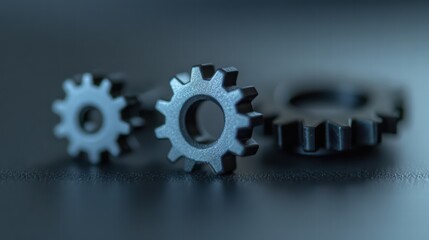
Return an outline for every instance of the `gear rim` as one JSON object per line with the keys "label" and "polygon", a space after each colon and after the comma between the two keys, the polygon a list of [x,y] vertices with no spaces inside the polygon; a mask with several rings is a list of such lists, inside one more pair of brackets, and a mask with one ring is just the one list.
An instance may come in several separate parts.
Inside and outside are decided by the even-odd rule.
{"label": "gear rim", "polygon": [[[183,158],[185,159],[184,169],[188,172],[192,172],[197,164],[208,164],[218,174],[226,174],[236,169],[236,156],[244,156],[253,155],[259,148],[258,144],[252,139],[253,127],[262,123],[262,115],[253,111],[251,102],[257,95],[256,89],[252,87],[240,88],[236,87],[236,82],[238,71],[234,68],[223,68],[219,69],[215,72],[214,66],[210,64],[205,64],[192,67],[191,75],[189,80],[185,80],[175,77],[169,82],[174,93],[169,102],[162,100],[158,101],[156,105],[156,109],[165,116],[165,124],[155,130],[156,136],[161,139],[169,139],[172,146],[167,158],[173,163]],[[198,102],[206,101],[207,100],[215,102],[221,109],[224,115],[224,127],[222,133],[216,140],[209,144],[204,144],[191,138],[187,133],[190,124],[186,117],[189,112],[189,108]],[[192,123],[192,128],[197,127]]]}

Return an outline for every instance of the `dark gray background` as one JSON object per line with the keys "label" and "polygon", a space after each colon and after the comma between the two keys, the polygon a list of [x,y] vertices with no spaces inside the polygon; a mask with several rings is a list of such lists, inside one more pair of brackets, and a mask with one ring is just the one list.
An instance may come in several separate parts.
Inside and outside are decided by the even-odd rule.
{"label": "dark gray background", "polygon": [[[32,239],[139,238],[203,238],[284,239],[427,239],[429,235],[429,172],[427,132],[427,97],[429,69],[429,5],[406,2],[379,2],[331,1],[323,3],[308,1],[249,1],[230,2],[226,1],[25,1],[3,0],[0,4],[0,106],[1,111],[0,140],[0,239]],[[374,151],[321,159],[289,155],[276,149],[269,138],[256,133],[255,138],[262,144],[257,156],[239,160],[235,175],[216,177],[209,170],[185,175],[179,165],[170,165],[166,159],[169,143],[154,139],[152,122],[138,136],[142,146],[132,154],[98,167],[70,159],[66,155],[66,142],[55,140],[51,130],[58,120],[50,111],[52,100],[62,97],[61,82],[69,76],[94,69],[127,73],[130,92],[140,92],[155,86],[168,87],[168,81],[176,73],[190,70],[190,66],[210,61],[220,67],[233,65],[240,70],[239,85],[255,85],[261,94],[259,101],[269,98],[273,87],[279,81],[293,81],[304,76],[342,76],[404,87],[408,94],[408,117],[398,136],[386,136],[383,146]]]}

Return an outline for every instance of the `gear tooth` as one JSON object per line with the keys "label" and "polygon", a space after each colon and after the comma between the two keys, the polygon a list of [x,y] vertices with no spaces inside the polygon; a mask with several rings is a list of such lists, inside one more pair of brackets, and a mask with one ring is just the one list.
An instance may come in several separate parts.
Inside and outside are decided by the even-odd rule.
{"label": "gear tooth", "polygon": [[351,120],[347,118],[342,118],[344,119],[335,119],[335,121],[333,121],[331,120],[330,122],[335,125],[342,127],[351,127],[351,122],[352,122]]}
{"label": "gear tooth", "polygon": [[249,139],[244,143],[237,141],[232,145],[230,151],[236,155],[239,156],[247,156],[254,155],[257,151],[259,149],[259,145],[258,144],[255,140],[251,139]]}
{"label": "gear tooth", "polygon": [[67,95],[69,95],[73,94],[73,93],[77,87],[75,82],[73,80],[69,79],[68,79],[63,82],[63,87],[64,93],[65,91]]}
{"label": "gear tooth", "polygon": [[301,122],[298,120],[290,120],[284,121],[277,119],[272,122],[272,125],[273,133],[276,139],[276,141],[279,147],[283,149],[287,149],[290,146],[298,144],[299,132],[300,132]]}
{"label": "gear tooth", "polygon": [[159,127],[156,129],[155,130],[156,137],[159,139],[163,139],[167,138],[167,134],[165,125],[164,125],[160,127]]}
{"label": "gear tooth", "polygon": [[236,125],[240,128],[251,127],[255,126],[260,125],[263,123],[263,118],[262,114],[255,112],[252,112],[244,114],[239,114],[237,117],[238,124]]}
{"label": "gear tooth", "polygon": [[65,107],[66,109],[65,102],[61,100],[58,100],[54,101],[54,102],[52,106],[52,111],[57,114],[60,115],[64,112],[65,112]]}
{"label": "gear tooth", "polygon": [[230,147],[230,151],[234,154],[240,156],[242,156],[244,154],[245,150],[245,145],[239,141],[235,141],[233,145]]}
{"label": "gear tooth", "polygon": [[79,146],[73,142],[71,142],[68,147],[67,151],[69,155],[73,157],[77,157],[80,152]]}
{"label": "gear tooth", "polygon": [[131,128],[130,124],[124,122],[120,124],[118,129],[119,133],[120,133],[124,135],[126,135],[130,133],[131,132]]}
{"label": "gear tooth", "polygon": [[103,79],[100,85],[100,88],[104,90],[105,92],[110,93],[110,92],[112,88],[112,82],[107,79]]}
{"label": "gear tooth", "polygon": [[183,156],[183,154],[174,147],[172,147],[169,152],[168,154],[168,158],[171,162],[175,162]]}
{"label": "gear tooth", "polygon": [[183,84],[185,84],[189,82],[190,80],[190,74],[187,72],[181,72],[183,73],[179,73],[175,75],[175,79],[176,78]]}
{"label": "gear tooth", "polygon": [[90,163],[96,165],[94,164],[98,164],[101,160],[101,157],[99,153],[97,151],[93,150],[90,150],[86,152],[87,154],[88,159]]}
{"label": "gear tooth", "polygon": [[263,115],[257,112],[251,112],[249,113],[243,114],[239,114],[237,117],[237,125],[239,128],[243,128],[256,126],[261,125],[264,121]]}
{"label": "gear tooth", "polygon": [[[138,116],[136,116],[132,117],[129,121],[129,123],[130,129],[139,128],[143,127],[145,125],[145,121],[142,117]],[[130,131],[131,133],[131,130]]]}
{"label": "gear tooth", "polygon": [[127,106],[127,102],[125,98],[123,97],[119,97],[115,99],[114,100],[114,104],[116,107],[116,108],[120,110],[126,107]]}
{"label": "gear tooth", "polygon": [[179,79],[176,77],[174,77],[170,82],[171,90],[172,88],[173,93],[177,93],[185,83],[184,83]]}
{"label": "gear tooth", "polygon": [[328,122],[327,124],[326,135],[326,148],[330,150],[341,151],[350,150],[352,147],[352,134],[351,127],[347,125],[344,124],[344,121],[341,125],[336,122]]}
{"label": "gear tooth", "polygon": [[235,170],[236,168],[236,162],[234,157],[227,156],[223,158],[213,161],[212,160],[209,164],[215,173],[219,175],[229,173]]}
{"label": "gear tooth", "polygon": [[381,122],[374,121],[372,120],[360,119],[357,119],[353,120],[352,126],[354,141],[357,145],[372,146],[373,146],[381,142]]}
{"label": "gear tooth", "polygon": [[324,144],[325,140],[325,125],[323,122],[313,121],[315,122],[302,121],[300,135],[300,147],[306,152],[314,152],[316,151]]}
{"label": "gear tooth", "polygon": [[234,103],[236,104],[240,102],[245,98],[245,94],[243,90],[244,89],[238,88],[235,89],[230,92],[229,91],[229,95]]}
{"label": "gear tooth", "polygon": [[184,168],[185,172],[189,172],[188,173],[192,172],[195,168],[196,166],[196,162],[194,160],[186,158],[184,162]]}
{"label": "gear tooth", "polygon": [[57,125],[54,129],[54,135],[58,138],[64,138],[67,134],[67,129],[64,124],[61,124]]}
{"label": "gear tooth", "polygon": [[254,100],[258,95],[256,88],[250,86],[248,87],[247,87],[236,89],[230,93],[234,94],[233,95],[234,101],[235,103],[239,103],[245,101],[250,102]]}
{"label": "gear tooth", "polygon": [[236,68],[232,67],[230,67],[226,68],[218,69],[211,80],[212,81],[216,83],[218,85],[225,87],[230,87],[236,85],[236,83],[238,75],[238,71]]}
{"label": "gear tooth", "polygon": [[118,144],[117,143],[113,143],[109,146],[108,151],[112,156],[116,157],[120,155],[121,151],[121,150]]}
{"label": "gear tooth", "polygon": [[247,140],[245,147],[246,145],[246,151],[243,156],[248,156],[256,154],[259,149],[259,145],[254,139],[251,139]]}
{"label": "gear tooth", "polygon": [[215,71],[214,66],[211,64],[201,64],[203,65],[198,65],[193,67],[191,73],[191,81],[195,81],[207,79],[212,77]]}
{"label": "gear tooth", "polygon": [[82,80],[82,84],[85,86],[89,86],[93,85],[93,75],[89,73],[85,73],[84,75],[83,73]]}
{"label": "gear tooth", "polygon": [[236,116],[237,126],[239,128],[246,128],[251,126],[251,118],[246,114],[240,114]]}
{"label": "gear tooth", "polygon": [[247,113],[247,115],[250,119],[250,121],[252,125],[253,126],[262,125],[264,120],[263,115],[261,113],[255,112],[249,112],[251,113]]}
{"label": "gear tooth", "polygon": [[156,109],[161,113],[165,115],[168,111],[168,107],[170,102],[162,100],[158,100],[156,104]]}
{"label": "gear tooth", "polygon": [[400,114],[401,113],[397,112],[393,114],[385,114],[383,115],[379,114],[379,115],[382,120],[382,131],[386,133],[393,133],[393,134],[397,132],[397,124],[400,119]]}

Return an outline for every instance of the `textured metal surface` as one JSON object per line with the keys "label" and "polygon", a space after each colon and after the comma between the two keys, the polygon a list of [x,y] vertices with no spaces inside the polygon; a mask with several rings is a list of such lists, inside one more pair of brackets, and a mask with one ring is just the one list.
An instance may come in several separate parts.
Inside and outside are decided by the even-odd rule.
{"label": "textured metal surface", "polygon": [[[81,152],[85,153],[91,163],[96,164],[102,160],[105,153],[115,157],[119,156],[127,147],[126,142],[120,137],[130,135],[133,125],[126,120],[131,118],[123,112],[132,105],[132,98],[126,98],[120,94],[121,84],[115,83],[107,78],[96,78],[92,75],[88,73],[82,75],[81,84],[79,85],[71,79],[66,80],[63,84],[63,88],[66,94],[65,100],[56,100],[52,107],[53,112],[57,114],[61,117],[61,123],[55,127],[54,132],[57,138],[65,138],[69,141],[68,154],[73,157],[77,157]],[[80,120],[82,112],[89,107],[95,109],[100,112],[102,120],[101,126],[98,130],[91,132],[85,131],[80,125]]]}
{"label": "textured metal surface", "polygon": [[[172,147],[168,155],[170,161],[175,162],[181,158],[185,158],[185,171],[192,171],[197,163],[208,163],[216,173],[221,174],[233,171],[236,167],[236,156],[247,156],[255,154],[259,147],[252,138],[253,127],[262,123],[262,115],[253,111],[251,102],[257,95],[256,89],[252,87],[242,88],[235,87],[238,71],[232,67],[215,70],[213,65],[202,65],[193,67],[189,81],[185,81],[181,78],[176,77],[171,80],[170,84],[174,94],[170,102],[159,100],[156,107],[165,117],[165,124],[155,130],[158,138],[170,140]],[[221,108],[224,115],[225,123],[222,133],[218,139],[212,139],[199,128],[196,116],[199,105],[205,101],[211,101],[215,103]]]}
{"label": "textured metal surface", "polygon": [[[282,83],[276,89],[272,103],[265,103],[264,115],[266,115],[265,128],[266,132],[274,134],[278,145],[283,149],[296,151],[300,153],[323,153],[348,151],[363,146],[375,146],[381,143],[383,133],[397,133],[397,122],[403,118],[403,94],[387,87],[365,85],[350,81],[331,81],[327,80],[315,81],[304,81],[306,82]],[[318,104],[309,108],[305,105]]]}
{"label": "textured metal surface", "polygon": [[[321,239],[338,240],[387,239],[391,240],[428,239],[429,168],[427,135],[428,111],[429,18],[429,7],[407,1],[401,2],[313,1],[174,1],[141,1],[85,0],[65,1],[3,0],[0,5],[0,23],[2,31],[0,42],[1,115],[0,136],[1,159],[0,164],[0,239],[175,239],[179,237],[185,239]],[[66,76],[89,69],[101,69],[126,72],[130,77],[126,83],[131,92],[142,92],[150,86],[167,84],[170,77],[195,63],[208,61],[237,66],[240,71],[240,85],[255,85],[260,93],[254,102],[272,98],[271,89],[278,82],[319,73],[344,75],[377,83],[403,85],[409,90],[406,120],[396,136],[383,135],[383,144],[367,153],[313,157],[290,154],[277,148],[270,137],[254,133],[260,147],[257,154],[238,162],[238,167],[233,175],[217,176],[205,170],[189,175],[165,159],[170,147],[169,141],[157,141],[149,124],[156,125],[147,117],[146,131],[135,132],[142,143],[139,149],[107,164],[92,166],[85,161],[71,161],[65,151],[67,141],[58,141],[51,132],[58,119],[51,111],[52,100],[62,98],[59,86]]]}

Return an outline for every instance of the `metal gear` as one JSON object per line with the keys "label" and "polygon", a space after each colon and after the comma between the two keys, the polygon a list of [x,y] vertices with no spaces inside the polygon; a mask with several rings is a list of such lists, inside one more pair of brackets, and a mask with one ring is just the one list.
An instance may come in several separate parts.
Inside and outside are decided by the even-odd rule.
{"label": "metal gear", "polygon": [[[236,156],[247,156],[255,154],[260,146],[252,139],[253,127],[263,122],[262,115],[253,111],[251,102],[257,95],[257,90],[253,87],[238,88],[235,83],[239,72],[232,67],[215,70],[213,65],[206,64],[193,67],[189,82],[182,77],[176,77],[171,80],[170,84],[174,94],[169,102],[161,100],[157,102],[156,109],[165,116],[165,124],[155,130],[158,139],[169,139],[172,145],[168,157],[171,162],[175,162],[181,158],[185,159],[184,169],[188,172],[192,171],[197,164],[204,163],[209,164],[216,174],[223,174],[233,171],[236,167]],[[205,101],[211,101],[217,104],[223,112],[225,121],[223,132],[218,139],[212,139],[200,130],[197,122],[196,115],[199,105]]]}
{"label": "metal gear", "polygon": [[[92,74],[86,73],[81,76],[81,85],[72,79],[66,80],[63,84],[63,88],[66,94],[65,100],[56,100],[52,106],[52,111],[61,117],[61,123],[55,127],[54,132],[57,138],[67,138],[69,142],[68,151],[69,155],[76,157],[81,153],[85,153],[92,164],[96,164],[100,162],[104,156],[110,155],[116,157],[129,148],[126,139],[130,134],[133,128],[132,117],[136,117],[131,109],[139,104],[137,99],[132,97],[123,97],[122,92],[123,84],[101,76],[93,76]],[[99,117],[98,127],[91,126],[92,122],[86,122],[86,117],[92,113],[97,113]]]}
{"label": "metal gear", "polygon": [[[311,81],[296,85],[284,83],[277,87],[274,96],[274,102],[264,107],[263,112],[265,119],[264,128],[266,133],[275,135],[278,146],[283,149],[295,151],[302,154],[324,154],[351,150],[361,146],[375,146],[382,142],[382,133],[397,133],[397,124],[403,117],[403,96],[400,92],[384,87],[368,86],[360,84],[351,84],[342,82],[322,81]],[[341,112],[331,106],[324,106],[335,112],[323,112],[306,109],[306,104],[315,102],[333,104],[341,108]]]}

